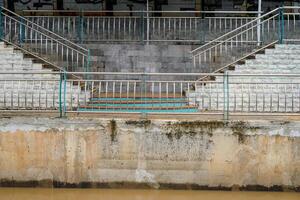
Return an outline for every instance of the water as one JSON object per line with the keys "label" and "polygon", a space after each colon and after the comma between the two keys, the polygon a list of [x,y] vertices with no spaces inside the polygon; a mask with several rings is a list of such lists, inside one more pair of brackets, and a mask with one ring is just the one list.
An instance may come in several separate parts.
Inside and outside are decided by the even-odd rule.
{"label": "water", "polygon": [[38,189],[4,188],[0,188],[0,199],[3,200],[221,200],[219,199],[226,200],[300,200],[300,193],[288,193],[266,192],[227,192],[205,191],[186,191],[182,190],[178,191],[168,190],[120,190],[86,189]]}

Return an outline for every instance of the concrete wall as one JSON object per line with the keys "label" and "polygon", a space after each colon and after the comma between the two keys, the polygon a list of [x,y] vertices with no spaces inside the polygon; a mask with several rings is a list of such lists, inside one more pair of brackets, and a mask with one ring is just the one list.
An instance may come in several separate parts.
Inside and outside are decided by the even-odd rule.
{"label": "concrete wall", "polygon": [[1,186],[21,186],[92,187],[137,187],[142,186],[154,188],[174,188],[205,189],[209,188],[222,189],[274,189],[272,190],[293,189],[300,191],[300,122],[275,122],[265,121],[233,122],[225,123],[217,121],[195,121],[186,122],[161,120],[145,121],[82,119],[17,118],[6,119],[2,118],[0,122],[0,172]]}
{"label": "concrete wall", "polygon": [[187,73],[200,71],[193,67],[190,51],[194,48],[190,45],[149,45],[127,44],[90,44],[85,46],[91,50],[92,60],[92,65],[95,71],[120,72],[160,72],[164,73],[171,72],[183,72]]}

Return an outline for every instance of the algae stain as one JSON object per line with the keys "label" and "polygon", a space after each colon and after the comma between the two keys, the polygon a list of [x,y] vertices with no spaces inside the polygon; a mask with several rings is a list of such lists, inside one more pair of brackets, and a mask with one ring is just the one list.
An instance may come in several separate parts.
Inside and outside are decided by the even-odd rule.
{"label": "algae stain", "polygon": [[131,125],[139,127],[147,127],[151,124],[151,120],[129,120],[124,123],[127,125]]}
{"label": "algae stain", "polygon": [[111,141],[114,142],[116,141],[117,131],[117,125],[115,120],[111,120],[109,125],[110,127],[110,133]]}
{"label": "algae stain", "polygon": [[242,121],[238,121],[236,122],[232,122],[230,125],[231,128],[233,132],[232,134],[238,137],[238,141],[240,144],[244,144],[246,141],[248,137],[249,136],[245,133],[247,129],[248,130],[255,131],[260,128],[258,127],[251,126],[247,123]]}
{"label": "algae stain", "polygon": [[165,133],[169,140],[173,140],[173,138],[178,139],[185,135],[191,137],[193,137],[198,134],[202,135],[207,135],[210,137],[214,136],[213,135],[213,131],[218,128],[223,128],[225,124],[221,121],[184,121],[180,122],[174,122],[176,123],[168,122],[165,126],[166,131]]}

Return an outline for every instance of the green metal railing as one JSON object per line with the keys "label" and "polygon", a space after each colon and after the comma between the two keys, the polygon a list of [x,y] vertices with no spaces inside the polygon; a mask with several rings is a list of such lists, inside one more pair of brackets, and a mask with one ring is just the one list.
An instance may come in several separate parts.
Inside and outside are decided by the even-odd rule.
{"label": "green metal railing", "polygon": [[[242,115],[298,115],[300,111],[299,74],[219,74],[213,74],[151,73],[107,73],[103,72],[95,73],[75,73],[75,75],[91,77],[87,79],[74,79],[67,77],[72,73],[64,72],[0,72],[0,75],[7,78],[0,78],[0,111],[24,111],[29,110],[36,112],[52,111],[58,113],[61,118],[73,113],[123,114],[136,114],[144,118],[152,114],[187,115],[207,115],[218,116],[225,120],[229,120],[231,116]],[[197,77],[206,75],[218,77],[216,81],[196,81]],[[32,78],[13,78],[28,74],[32,75]],[[52,75],[48,79],[42,78],[45,74]]]}
{"label": "green metal railing", "polygon": [[[251,11],[149,11],[149,13],[146,11],[95,11],[90,12],[86,11],[59,10],[46,10],[42,11],[36,10],[24,11],[24,16],[31,21],[73,41],[81,43],[84,42],[106,41],[117,42],[139,42],[143,43],[154,42],[179,42],[202,43],[236,28],[243,24],[252,20],[257,16],[257,12]],[[33,16],[28,16],[28,13],[35,15]]]}
{"label": "green metal railing", "polygon": [[278,42],[281,44],[288,41],[294,41],[292,42],[300,41],[300,16],[299,7],[281,7],[273,10],[233,30],[191,51],[195,68],[199,68],[206,72],[215,72],[219,69],[224,69],[224,66],[228,66],[235,61],[250,55],[257,50]]}
{"label": "green metal railing", "polygon": [[61,70],[73,71],[77,71],[90,72],[90,55],[89,50],[82,47],[52,32],[37,24],[33,23],[27,19],[16,14],[2,7],[1,6],[0,15],[1,24],[0,29],[0,39],[7,43],[24,50],[28,53],[53,66]]}

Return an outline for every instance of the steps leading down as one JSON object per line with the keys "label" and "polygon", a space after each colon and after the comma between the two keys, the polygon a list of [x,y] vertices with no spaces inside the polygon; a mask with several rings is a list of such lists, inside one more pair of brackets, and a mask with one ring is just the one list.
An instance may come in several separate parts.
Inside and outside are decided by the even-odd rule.
{"label": "steps leading down", "polygon": [[[244,112],[300,112],[300,77],[290,76],[268,76],[268,74],[300,74],[300,45],[277,44],[274,49],[266,49],[264,54],[259,54],[255,56],[255,59],[247,60],[241,65],[236,65],[234,71],[228,71],[229,81],[228,90],[224,90],[223,79],[223,76],[218,77],[211,83],[204,84],[200,82],[196,86],[195,92],[188,94],[189,98],[195,103],[199,104],[199,109],[203,111],[224,111],[224,105],[228,105],[229,111]],[[241,74],[267,74],[263,76],[232,76]],[[224,98],[224,91],[228,94],[228,98]]]}
{"label": "steps leading down", "polygon": [[94,95],[90,100],[85,106],[80,106],[79,111],[109,112],[130,112],[153,113],[193,113],[198,111],[197,107],[193,105],[189,105],[187,98],[183,97],[179,94],[177,94],[174,96],[158,95],[154,95],[150,93],[144,94],[136,93],[138,94],[132,94],[120,96],[115,94]]}
{"label": "steps leading down", "polygon": [[[59,108],[60,74],[51,74],[55,69],[48,68],[49,66],[36,62],[33,58],[29,58],[20,51],[1,42],[0,45],[0,109],[53,109]],[[67,82],[66,86],[65,101],[68,109],[76,108],[80,104],[85,104],[90,94],[82,92],[80,87],[73,85],[73,82]],[[64,84],[61,84],[62,90],[64,92]],[[12,74],[3,74],[3,72],[8,73]],[[36,73],[42,73],[44,74],[33,74]],[[19,72],[27,72],[23,74]]]}

